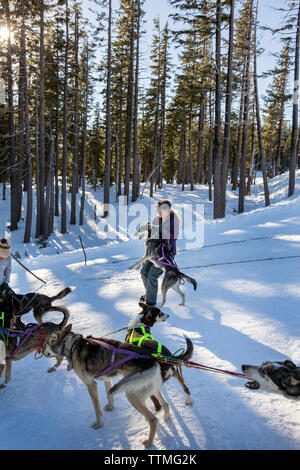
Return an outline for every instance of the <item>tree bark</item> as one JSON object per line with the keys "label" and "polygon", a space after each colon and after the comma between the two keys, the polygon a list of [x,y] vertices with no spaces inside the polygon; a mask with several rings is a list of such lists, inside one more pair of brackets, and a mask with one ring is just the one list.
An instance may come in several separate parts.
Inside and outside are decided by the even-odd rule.
{"label": "tree bark", "polygon": [[135,79],[134,106],[134,129],[133,136],[134,134],[133,143],[133,170],[132,193],[132,202],[136,201],[138,196],[139,178],[138,148],[138,97],[139,63],[139,55],[140,33],[140,1],[138,0],[137,9],[137,28],[136,51],[136,56]]}
{"label": "tree bark", "polygon": [[82,141],[82,156],[81,179],[81,199],[79,220],[79,224],[83,226],[84,218],[85,194],[85,168],[86,164],[87,130],[87,125],[88,105],[88,101],[89,93],[88,95],[89,85],[89,46],[87,42],[86,51],[85,74],[85,101],[83,115],[83,127],[82,132],[83,136]]}
{"label": "tree bark", "polygon": [[221,202],[221,211],[222,217],[225,217],[226,211],[226,194],[227,180],[228,168],[229,152],[231,133],[231,120],[232,98],[233,63],[234,32],[234,25],[235,5],[234,0],[230,0],[230,21],[229,36],[228,59],[227,81],[226,98],[225,125],[223,151],[222,160],[221,183],[221,189],[222,193]]}
{"label": "tree bark", "polygon": [[79,127],[78,125],[79,121],[78,117],[79,109],[79,76],[78,78],[79,70],[78,54],[79,32],[79,16],[77,8],[75,14],[75,35],[74,54],[75,78],[74,83],[75,87],[74,94],[74,116],[73,123],[74,121],[73,132],[73,150],[72,173],[72,178],[71,201],[71,207],[70,224],[75,226],[76,222],[76,203],[78,187],[78,143]]}
{"label": "tree bark", "polygon": [[259,96],[258,90],[257,69],[257,24],[258,8],[259,0],[257,0],[256,13],[255,31],[254,46],[254,89],[256,108],[257,129],[259,144],[259,150],[261,158],[261,166],[263,178],[264,190],[265,202],[265,206],[269,206],[270,204],[267,171],[266,166],[264,149],[262,133],[262,128],[260,111]]}
{"label": "tree bark", "polygon": [[295,174],[297,162],[297,154],[299,133],[298,124],[299,95],[299,63],[300,41],[300,1],[299,4],[297,26],[296,42],[295,53],[295,60],[294,83],[293,108],[292,140],[291,147],[290,165],[289,182],[288,197],[290,197],[294,194],[295,186]]}
{"label": "tree bark", "polygon": [[10,217],[11,221],[10,226],[10,230],[13,231],[18,228],[17,217],[17,199],[16,176],[16,170],[15,166],[16,162],[16,149],[15,132],[14,109],[13,80],[12,57],[13,52],[11,38],[11,24],[10,5],[9,0],[4,1],[5,9],[6,23],[9,33],[7,44],[7,63],[8,85],[8,100],[9,122],[9,144],[10,166],[9,174],[10,172],[11,196],[11,212]]}
{"label": "tree bark", "polygon": [[21,33],[22,55],[23,56],[24,90],[24,113],[25,135],[25,145],[26,167],[27,195],[26,216],[24,236],[24,243],[29,243],[31,238],[32,218],[32,203],[33,199],[32,190],[32,169],[31,152],[30,133],[29,110],[28,80],[27,77],[27,54],[26,45],[25,22],[24,4],[24,0],[21,0],[21,8],[22,16]]}
{"label": "tree bark", "polygon": [[238,213],[244,212],[244,198],[246,194],[246,170],[247,148],[248,117],[249,115],[250,88],[250,71],[251,49],[252,24],[253,20],[253,0],[251,0],[250,6],[249,19],[249,28],[247,32],[247,50],[246,61],[245,92],[244,105],[243,126],[242,149],[240,172],[239,198],[238,209]]}
{"label": "tree bark", "polygon": [[127,199],[127,204],[129,200],[130,171],[131,169],[131,162],[132,140],[133,118],[133,93],[134,69],[133,65],[134,59],[134,20],[135,16],[134,11],[134,0],[132,0],[131,13],[131,22],[130,29],[131,27],[130,38],[129,67],[128,72],[127,100],[127,112],[126,135],[126,140],[125,163],[125,171],[124,194]]}
{"label": "tree bark", "polygon": [[221,0],[217,0],[216,5],[216,53],[215,51],[216,59],[216,78],[215,101],[215,147],[214,170],[214,219],[222,217],[222,203],[221,180],[221,28],[222,8],[222,4]]}
{"label": "tree bark", "polygon": [[67,133],[68,107],[68,65],[69,43],[69,15],[68,0],[66,0],[66,14],[65,21],[66,35],[66,39],[64,63],[64,91],[63,114],[63,141],[62,164],[62,179],[61,202],[61,233],[63,234],[67,232],[66,206],[67,186],[67,169],[68,147]]}

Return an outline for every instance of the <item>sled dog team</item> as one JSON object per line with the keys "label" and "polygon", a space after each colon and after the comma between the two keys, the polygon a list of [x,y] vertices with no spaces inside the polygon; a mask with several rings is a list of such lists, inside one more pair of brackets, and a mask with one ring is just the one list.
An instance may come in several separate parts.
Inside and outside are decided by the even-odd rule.
{"label": "sled dog team", "polygon": [[[160,361],[162,357],[170,357],[171,353],[166,347],[155,341],[151,333],[151,327],[167,320],[169,316],[160,310],[166,299],[167,292],[171,288],[180,294],[182,306],[185,301],[185,296],[179,285],[185,280],[192,284],[195,291],[197,287],[196,281],[180,271],[175,263],[176,245],[179,229],[179,216],[172,210],[170,201],[164,200],[157,204],[158,215],[152,222],[140,227],[136,235],[140,238],[146,237],[146,253],[131,269],[142,267],[141,276],[145,291],[139,300],[139,313],[130,322],[123,342],[106,338],[85,337],[72,331],[72,325],[68,323],[70,314],[67,308],[51,304],[56,300],[62,299],[71,292],[73,288],[67,287],[53,297],[35,293],[30,293],[23,295],[16,294],[9,285],[11,270],[10,244],[6,239],[0,240],[0,320],[0,378],[5,368],[5,385],[11,380],[12,361],[21,359],[30,353],[37,351],[47,357],[56,357],[56,364],[48,372],[54,371],[65,358],[68,363],[68,370],[73,369],[87,387],[95,410],[96,420],[91,426],[96,429],[102,426],[102,410],[98,393],[96,379],[104,382],[107,397],[106,412],[114,409],[114,398],[116,394],[124,391],[129,402],[149,423],[149,435],[143,442],[146,447],[151,447],[155,436],[158,422],[156,415],[162,408],[164,421],[170,419],[169,406],[161,392],[161,385],[171,377],[176,378],[182,386],[186,404],[192,404],[191,394],[174,362]],[[43,321],[44,315],[51,310],[63,313],[63,320],[58,324]],[[187,350],[175,358],[179,361],[192,358],[193,344],[189,338],[185,338]],[[163,274],[162,289],[162,302],[159,309],[156,305],[159,275]],[[24,324],[21,317],[32,309],[36,324]],[[151,411],[146,402],[149,397],[155,410]],[[112,378],[122,378],[113,385]]]}
{"label": "sled dog team", "polygon": [[[129,402],[149,423],[149,435],[143,442],[146,448],[151,446],[155,437],[158,421],[156,415],[162,408],[164,421],[170,419],[169,406],[161,392],[162,385],[171,377],[176,378],[182,386],[186,405],[192,404],[191,394],[175,361],[166,361],[172,355],[167,347],[156,342],[151,333],[151,328],[167,320],[169,316],[160,309],[165,304],[167,292],[171,288],[181,295],[180,305],[184,305],[185,296],[180,287],[181,282],[187,281],[197,288],[197,282],[180,271],[175,262],[176,245],[179,229],[179,219],[168,200],[158,201],[158,215],[152,222],[140,227],[136,235],[140,238],[146,237],[145,244],[145,255],[129,268],[138,270],[142,265],[141,274],[145,292],[139,299],[140,312],[129,322],[123,343],[114,339],[86,337],[72,331],[72,325],[67,323],[70,315],[67,307],[51,305],[56,300],[62,299],[71,292],[73,288],[67,287],[53,297],[35,293],[30,293],[23,295],[16,294],[9,285],[11,270],[10,246],[6,239],[0,239],[0,378],[5,368],[5,385],[11,380],[12,361],[18,360],[35,351],[47,357],[56,357],[56,364],[48,372],[55,371],[65,357],[68,363],[67,371],[73,369],[86,386],[90,395],[97,420],[91,425],[95,430],[103,425],[101,404],[99,398],[96,379],[104,382],[107,398],[106,411],[111,411],[114,407],[114,396],[124,391]],[[290,398],[300,397],[300,370],[292,361],[274,362],[265,362],[260,366],[243,365],[242,369],[251,380],[245,385],[251,389],[262,389],[278,393]],[[190,360],[193,353],[193,345],[190,339],[186,337],[186,350],[176,358],[177,362]],[[51,310],[63,313],[63,320],[58,324],[43,321],[44,315]],[[32,309],[36,324],[24,324],[20,318]],[[158,277],[164,273],[161,289],[162,299],[159,309],[157,305]],[[150,409],[146,399],[152,400],[154,410]],[[113,385],[111,379],[122,378]]]}

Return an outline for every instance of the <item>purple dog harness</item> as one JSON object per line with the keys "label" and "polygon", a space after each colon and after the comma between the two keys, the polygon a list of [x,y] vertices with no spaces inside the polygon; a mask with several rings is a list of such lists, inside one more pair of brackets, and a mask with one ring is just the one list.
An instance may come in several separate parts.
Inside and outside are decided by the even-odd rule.
{"label": "purple dog harness", "polygon": [[166,257],[165,252],[165,246],[167,249],[167,244],[166,246],[163,242],[162,247],[162,257],[158,259],[154,258],[152,258],[152,259],[161,264],[172,267],[178,269],[178,267],[174,260],[172,262]]}
{"label": "purple dog harness", "polygon": [[[97,378],[106,374],[111,371],[115,368],[130,360],[135,358],[146,359],[153,359],[153,356],[140,355],[133,351],[121,349],[107,343],[91,338],[91,341],[94,342],[111,350],[113,354],[112,353],[112,358],[110,366],[109,366],[100,373],[95,376],[95,378]],[[115,357],[116,353],[120,353],[124,355],[125,353],[125,357],[115,362]]]}
{"label": "purple dog harness", "polygon": [[[19,338],[24,335],[24,339],[21,341],[19,341],[19,343],[15,350],[8,356],[5,358],[8,360],[12,358],[21,348],[24,344],[29,338],[35,330],[41,327],[41,325],[37,324],[30,324],[26,325],[26,329],[23,331],[18,331],[11,333],[10,331],[9,336],[10,337],[15,337]],[[14,330],[9,330],[12,331]]]}
{"label": "purple dog harness", "polygon": [[158,259],[154,258],[151,258],[160,264],[162,264],[173,268],[178,269],[178,267],[174,260],[172,261],[166,257],[165,252],[166,248],[172,257],[176,255],[176,241],[174,237],[174,214],[171,214],[170,221],[170,234],[169,247],[166,243],[162,238],[162,219],[160,216],[159,221],[159,238],[162,242],[162,257]]}

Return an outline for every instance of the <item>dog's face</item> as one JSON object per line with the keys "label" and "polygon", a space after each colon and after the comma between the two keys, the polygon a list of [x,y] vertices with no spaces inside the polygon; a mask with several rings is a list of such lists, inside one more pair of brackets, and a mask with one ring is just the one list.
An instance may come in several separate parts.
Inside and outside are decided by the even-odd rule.
{"label": "dog's face", "polygon": [[278,393],[287,397],[296,397],[300,396],[300,367],[297,367],[290,359],[283,362],[270,362],[272,361],[263,362],[260,366],[246,365],[242,365],[242,369],[246,376],[253,380],[246,383],[246,387],[253,390],[261,389],[270,392]]}
{"label": "dog's face", "polygon": [[135,236],[147,235],[148,234],[148,230],[151,230],[151,225],[149,222],[139,227],[138,231],[135,234]]}
{"label": "dog's face", "polygon": [[43,355],[49,358],[55,356],[56,358],[59,354],[58,353],[57,346],[59,345],[60,341],[65,335],[71,331],[72,327],[71,323],[62,331],[53,333],[47,337],[43,344],[42,351]]}
{"label": "dog's face", "polygon": [[154,306],[147,305],[141,302],[139,304],[142,309],[143,309],[139,316],[140,321],[147,326],[151,327],[165,321],[169,318],[168,314],[164,313],[158,308]]}

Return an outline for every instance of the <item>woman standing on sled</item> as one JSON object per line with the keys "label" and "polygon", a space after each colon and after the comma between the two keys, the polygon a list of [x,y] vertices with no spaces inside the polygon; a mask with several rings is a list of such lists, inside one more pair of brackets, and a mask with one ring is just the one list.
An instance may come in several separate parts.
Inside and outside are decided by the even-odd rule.
{"label": "woman standing on sled", "polygon": [[[172,209],[170,201],[166,200],[160,200],[157,205],[158,216],[155,217],[151,225],[159,226],[159,238],[164,243],[167,248],[165,255],[172,262],[176,254],[176,240],[178,239],[180,218]],[[145,302],[149,305],[155,305],[157,300],[158,283],[158,279],[163,272],[163,270],[154,266],[151,261],[146,261],[141,270],[141,275],[145,290],[145,295],[141,296],[140,300]]]}

